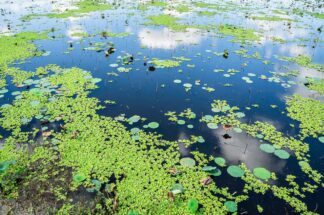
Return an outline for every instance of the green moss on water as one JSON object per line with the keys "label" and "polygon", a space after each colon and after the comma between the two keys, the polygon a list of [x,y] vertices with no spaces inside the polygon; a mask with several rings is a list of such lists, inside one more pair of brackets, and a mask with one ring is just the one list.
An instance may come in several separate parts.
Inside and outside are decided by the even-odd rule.
{"label": "green moss on water", "polygon": [[148,2],[140,5],[138,9],[142,11],[144,11],[148,10],[149,7],[162,7],[162,8],[167,6],[168,4],[166,2],[160,1],[150,1],[152,2]]}
{"label": "green moss on water", "polygon": [[123,32],[117,33],[106,31],[104,31],[100,33],[103,37],[118,37],[120,38],[129,36],[129,33],[127,32]]}
{"label": "green moss on water", "polygon": [[198,14],[198,15],[203,16],[213,16],[218,13],[215,13],[217,12],[212,11],[200,11]]}
{"label": "green moss on water", "polygon": [[288,107],[287,106],[288,116],[300,122],[301,133],[301,137],[304,138],[311,136],[312,137],[316,137],[319,135],[324,134],[324,128],[323,124],[324,118],[324,104],[317,100],[310,98],[305,98],[299,95],[295,95],[292,97],[290,97],[287,103]]}
{"label": "green moss on water", "polygon": [[324,65],[322,64],[320,64],[312,63],[312,59],[308,56],[304,55],[299,55],[295,57],[280,57],[281,60],[297,63],[298,65],[317,70],[321,72],[324,72]]}
{"label": "green moss on water", "polygon": [[177,31],[184,31],[191,26],[184,24],[177,23],[181,19],[168,15],[163,14],[161,15],[152,16],[146,17],[151,21],[147,23],[144,24],[149,25],[165,26],[168,27],[172,30]]}
{"label": "green moss on water", "polygon": [[253,20],[257,20],[272,21],[294,21],[294,20],[287,18],[280,17],[276,16],[253,16],[251,17]]}
{"label": "green moss on water", "polygon": [[316,79],[308,77],[307,80],[308,81],[304,84],[310,89],[316,91],[321,94],[323,95],[324,93],[324,79]]}
{"label": "green moss on water", "polygon": [[0,66],[4,66],[5,64],[9,64],[15,62],[13,61],[21,60],[35,56],[37,56],[41,55],[41,53],[37,51],[37,47],[33,44],[31,42],[35,40],[39,40],[48,39],[47,33],[26,32],[22,32],[17,34],[13,36],[1,36],[0,39]]}
{"label": "green moss on water", "polygon": [[110,4],[104,3],[99,2],[101,1],[95,0],[83,0],[73,4],[79,8],[77,9],[67,9],[66,11],[59,13],[36,14],[30,14],[21,18],[22,21],[29,21],[37,17],[43,17],[43,16],[51,18],[64,18],[82,16],[89,13],[99,11],[111,10],[112,6]]}
{"label": "green moss on water", "polygon": [[153,59],[152,62],[155,66],[163,68],[167,68],[176,67],[180,66],[180,62],[179,61],[171,60],[167,60]]}
{"label": "green moss on water", "polygon": [[190,12],[188,11],[190,11],[190,7],[188,5],[182,4],[181,5],[177,5],[175,8],[176,11],[180,13]]}
{"label": "green moss on water", "polygon": [[248,29],[237,26],[225,24],[224,25],[220,25],[218,28],[218,31],[222,34],[234,37],[235,41],[241,41],[239,42],[250,41],[256,41],[260,40],[260,37],[255,30],[251,29]]}

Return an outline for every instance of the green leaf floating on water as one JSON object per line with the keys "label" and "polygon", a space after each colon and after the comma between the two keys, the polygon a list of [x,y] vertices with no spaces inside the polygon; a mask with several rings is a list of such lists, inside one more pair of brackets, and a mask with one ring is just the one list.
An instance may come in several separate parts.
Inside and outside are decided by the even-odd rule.
{"label": "green leaf floating on water", "polygon": [[159,127],[159,123],[155,122],[150,122],[147,126],[152,129],[155,129]]}
{"label": "green leaf floating on water", "polygon": [[317,139],[322,143],[324,143],[324,136],[322,136]]}
{"label": "green leaf floating on water", "polygon": [[216,167],[208,166],[206,166],[201,169],[204,171],[208,171],[206,172],[211,171],[216,169]]}
{"label": "green leaf floating on water", "polygon": [[264,180],[268,180],[271,176],[270,170],[269,172],[267,169],[261,167],[257,167],[259,168],[255,168],[253,171],[253,174],[258,178]]}
{"label": "green leaf floating on water", "polygon": [[0,162],[0,174],[5,172],[9,167],[10,165],[15,163],[15,161],[3,161],[5,162]]}
{"label": "green leaf floating on water", "polygon": [[185,123],[185,121],[183,120],[179,120],[178,119],[177,124],[182,125],[186,124]]}
{"label": "green leaf floating on water", "polygon": [[171,192],[175,195],[181,193],[183,193],[185,191],[184,187],[180,184],[174,184],[174,185],[171,190]]}
{"label": "green leaf floating on water", "polygon": [[218,127],[219,126],[215,123],[209,123],[207,124],[208,128],[213,129],[217,129]]}
{"label": "green leaf floating on water", "polygon": [[226,201],[224,204],[228,211],[232,213],[236,212],[237,210],[237,203],[233,201]]}
{"label": "green leaf floating on water", "polygon": [[232,165],[227,168],[227,172],[233,177],[242,177],[244,174],[244,170],[239,167],[239,166]]}
{"label": "green leaf floating on water", "polygon": [[73,176],[73,181],[77,183],[80,183],[86,179],[85,175],[82,173],[78,173]]}
{"label": "green leaf floating on water", "polygon": [[195,160],[191,158],[187,157],[188,158],[182,158],[180,161],[180,163],[182,166],[191,168],[195,166],[196,164]]}
{"label": "green leaf floating on water", "polygon": [[226,166],[226,160],[224,158],[220,157],[216,157],[214,161],[215,161],[216,164],[222,167]]}
{"label": "green leaf floating on water", "polygon": [[140,214],[136,211],[134,210],[130,210],[132,211],[129,211],[127,215],[138,215]]}
{"label": "green leaf floating on water", "polygon": [[260,147],[261,150],[267,153],[274,153],[275,151],[275,149],[272,145],[268,144],[261,144]]}
{"label": "green leaf floating on water", "polygon": [[198,210],[199,206],[199,202],[195,199],[189,199],[188,202],[187,207],[189,212],[194,213]]}
{"label": "green leaf floating on water", "polygon": [[274,154],[278,157],[282,159],[288,159],[290,156],[290,154],[284,150],[278,149],[280,150],[275,150]]}

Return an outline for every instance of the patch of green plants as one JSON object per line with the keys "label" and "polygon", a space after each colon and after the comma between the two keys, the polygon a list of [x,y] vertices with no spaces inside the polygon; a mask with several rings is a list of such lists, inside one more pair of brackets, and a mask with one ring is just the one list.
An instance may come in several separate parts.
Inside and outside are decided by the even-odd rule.
{"label": "patch of green plants", "polygon": [[324,106],[322,102],[311,98],[305,98],[299,95],[295,95],[288,98],[287,105],[288,116],[295,120],[300,121],[301,137],[303,139],[310,136],[313,137],[318,137],[318,135],[324,134],[324,128],[323,124],[324,118]]}

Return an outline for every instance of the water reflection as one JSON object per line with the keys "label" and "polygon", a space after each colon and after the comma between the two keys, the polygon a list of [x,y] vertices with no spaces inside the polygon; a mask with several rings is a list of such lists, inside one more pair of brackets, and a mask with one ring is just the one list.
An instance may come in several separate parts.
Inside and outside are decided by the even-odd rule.
{"label": "water reflection", "polygon": [[180,45],[184,45],[197,44],[201,42],[203,36],[201,35],[197,29],[189,29],[185,32],[174,32],[170,30],[167,28],[163,28],[160,30],[152,30],[148,28],[143,28],[145,29],[140,30],[138,34],[142,47],[143,46],[154,49],[174,49]]}

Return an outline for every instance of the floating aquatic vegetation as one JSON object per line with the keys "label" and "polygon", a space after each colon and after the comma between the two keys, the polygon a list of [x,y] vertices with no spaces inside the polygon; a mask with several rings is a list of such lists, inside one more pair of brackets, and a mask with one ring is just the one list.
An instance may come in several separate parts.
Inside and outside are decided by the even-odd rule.
{"label": "floating aquatic vegetation", "polygon": [[262,167],[256,167],[258,168],[254,168],[253,173],[256,177],[262,179],[262,180],[266,180],[270,179],[271,175],[271,173],[266,169]]}
{"label": "floating aquatic vegetation", "polygon": [[43,54],[41,52],[37,50],[37,48],[34,44],[30,43],[35,40],[41,40],[48,39],[47,33],[26,32],[22,32],[17,34],[13,36],[0,36],[0,44],[1,48],[0,53],[0,66],[4,66],[5,64],[9,64],[15,62],[13,61],[22,60],[35,56],[39,56]]}
{"label": "floating aquatic vegetation", "polygon": [[321,94],[324,94],[324,79],[319,79],[308,77],[306,78],[307,82],[305,83],[305,87],[306,86],[310,89],[316,91]]}
{"label": "floating aquatic vegetation", "polygon": [[217,157],[216,159],[215,157],[215,163],[222,167],[226,166],[226,160],[225,159],[221,157]]}
{"label": "floating aquatic vegetation", "polygon": [[320,64],[312,63],[312,59],[308,56],[303,55],[299,55],[295,57],[281,57],[278,59],[282,60],[297,63],[298,65],[317,70],[321,72],[324,72],[324,65],[322,64]]}
{"label": "floating aquatic vegetation", "polygon": [[182,166],[191,168],[195,166],[196,164],[195,160],[191,158],[182,158],[180,161],[180,163]]}
{"label": "floating aquatic vegetation", "polygon": [[295,120],[300,121],[301,134],[301,138],[305,138],[309,136],[316,137],[319,135],[324,133],[323,121],[324,119],[324,105],[320,101],[310,98],[305,98],[299,95],[295,95],[292,97],[288,98],[287,105],[288,116]]}
{"label": "floating aquatic vegetation", "polygon": [[275,150],[274,154],[278,157],[282,159],[288,159],[290,157],[289,153],[284,150],[278,149],[280,150]]}
{"label": "floating aquatic vegetation", "polygon": [[237,203],[233,201],[226,201],[224,204],[228,211],[232,213],[236,212],[237,210]]}
{"label": "floating aquatic vegetation", "polygon": [[293,20],[288,18],[276,16],[254,16],[250,17],[254,20],[258,20],[271,21],[287,21],[291,22],[295,20]]}
{"label": "floating aquatic vegetation", "polygon": [[161,68],[167,68],[176,67],[180,66],[180,65],[179,61],[169,60],[165,60],[154,59],[152,60],[152,64],[153,64],[158,67]]}
{"label": "floating aquatic vegetation", "polygon": [[260,147],[261,150],[267,153],[274,153],[275,151],[275,149],[272,145],[268,144],[261,144]]}
{"label": "floating aquatic vegetation", "polygon": [[232,165],[228,167],[227,170],[228,174],[229,174],[233,177],[242,177],[244,174],[244,170],[243,170],[238,166],[237,166]]}
{"label": "floating aquatic vegetation", "polygon": [[251,41],[257,41],[261,38],[260,37],[257,33],[257,32],[252,29],[245,29],[237,26],[225,24],[226,25],[220,25],[218,28],[219,32],[222,34],[234,37],[234,41],[242,42]]}

